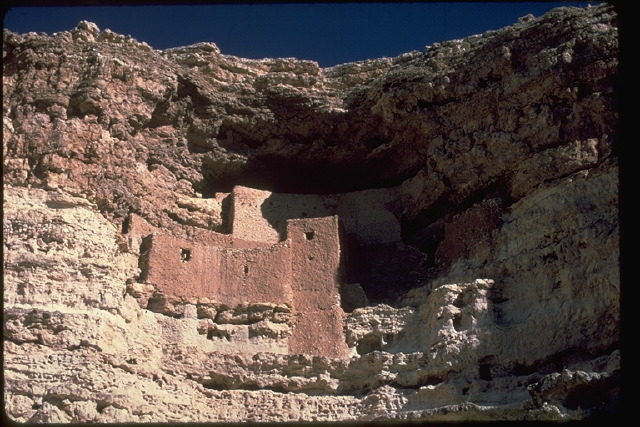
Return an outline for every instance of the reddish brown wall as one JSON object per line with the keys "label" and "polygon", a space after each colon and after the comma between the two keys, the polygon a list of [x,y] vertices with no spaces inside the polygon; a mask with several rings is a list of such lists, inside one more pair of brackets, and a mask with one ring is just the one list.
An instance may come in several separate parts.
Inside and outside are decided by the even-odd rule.
{"label": "reddish brown wall", "polygon": [[[220,275],[216,266],[220,266],[221,252],[214,247],[189,242],[162,234],[155,234],[150,236],[147,252],[148,262],[147,271],[142,273],[146,278],[146,282],[155,285],[159,291],[167,295],[189,298],[196,297],[210,297],[217,294],[220,286]],[[183,251],[188,251],[190,259],[186,260]]]}
{"label": "reddish brown wall", "polygon": [[278,232],[269,222],[265,217],[261,207],[265,200],[270,197],[272,193],[268,191],[260,190],[239,186],[234,187],[232,195],[233,199],[232,208],[232,234],[237,237],[244,240],[254,240],[263,242],[267,242],[272,244],[281,240],[285,236],[280,236]]}
{"label": "reddish brown wall", "polygon": [[[466,211],[458,215],[445,225],[445,237],[438,247],[435,256],[436,264],[442,268],[449,268],[457,259],[470,257],[473,250],[490,251],[490,237],[493,230],[501,225],[502,208],[496,199],[489,199],[473,206]],[[479,253],[475,254],[477,258]]]}
{"label": "reddish brown wall", "polygon": [[321,218],[333,215],[339,216],[347,234],[354,236],[362,246],[401,241],[401,230],[399,216],[402,209],[398,198],[399,190],[392,188],[367,190],[341,194],[323,195],[273,193],[266,191],[237,186],[233,190],[233,235],[239,238],[274,243],[285,238],[287,219]]}
{"label": "reddish brown wall", "polygon": [[[144,219],[133,213],[129,215],[125,232],[128,237],[135,239],[143,238],[153,233],[164,234],[187,241],[195,242],[205,245],[222,247],[227,248],[247,248],[268,247],[273,244],[262,241],[249,240],[243,239],[233,235],[220,233],[210,230],[192,226],[182,225],[179,230],[162,230],[150,224]],[[133,240],[129,244],[134,244]]]}
{"label": "reddish brown wall", "polygon": [[[287,240],[265,247],[249,247],[251,242],[216,233],[206,233],[205,243],[192,241],[155,232],[145,238],[143,261],[143,277],[145,282],[153,285],[165,295],[192,300],[196,298],[206,298],[232,307],[244,303],[265,303],[290,304],[294,310],[294,320],[292,324],[292,334],[289,340],[289,354],[303,353],[333,357],[346,357],[348,353],[343,331],[343,312],[340,305],[339,285],[340,257],[340,242],[338,216],[287,220]],[[139,224],[133,231],[150,230]]]}
{"label": "reddish brown wall", "polygon": [[157,228],[151,225],[144,219],[138,215],[132,213],[127,217],[125,233],[130,236],[140,237],[144,237],[158,230]]}
{"label": "reddish brown wall", "polygon": [[163,235],[156,234],[151,236],[149,244],[148,263],[145,281],[156,286],[158,290],[167,295],[188,298],[206,298],[232,306],[242,303],[292,303],[291,288],[291,252],[283,243],[266,248],[238,249],[223,248],[205,245]]}
{"label": "reddish brown wall", "polygon": [[287,221],[287,238],[291,242],[292,254],[292,284],[295,319],[291,336],[289,340],[289,354],[306,353],[331,357],[347,357],[348,351],[343,330],[343,320],[344,314],[340,306],[338,278],[340,263],[340,248],[338,216],[321,218],[291,220]]}
{"label": "reddish brown wall", "polygon": [[208,296],[212,299],[217,298],[222,302],[231,306],[243,303],[285,303],[292,304],[291,277],[291,252],[289,248],[283,245],[275,245],[268,248],[242,249],[222,249],[222,257],[219,265],[220,275],[220,284],[217,294]]}

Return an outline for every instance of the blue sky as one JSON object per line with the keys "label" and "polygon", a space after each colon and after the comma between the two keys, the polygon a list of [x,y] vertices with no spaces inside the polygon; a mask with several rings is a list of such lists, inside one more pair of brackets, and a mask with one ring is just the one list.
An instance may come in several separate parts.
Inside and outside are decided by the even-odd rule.
{"label": "blue sky", "polygon": [[322,68],[352,61],[397,55],[414,50],[423,50],[426,45],[498,29],[516,22],[519,17],[529,14],[540,16],[553,8],[561,6],[586,6],[589,2],[457,2],[379,3],[208,4],[136,5],[115,6],[114,2],[103,6],[44,7],[40,1],[39,6],[23,7],[12,7],[5,11],[3,27],[18,33],[39,32],[50,33],[72,29],[81,19],[95,22],[101,30],[109,29],[147,43],[156,49],[166,49],[206,41],[216,43],[223,53],[253,59],[268,57],[292,57],[318,61]]}

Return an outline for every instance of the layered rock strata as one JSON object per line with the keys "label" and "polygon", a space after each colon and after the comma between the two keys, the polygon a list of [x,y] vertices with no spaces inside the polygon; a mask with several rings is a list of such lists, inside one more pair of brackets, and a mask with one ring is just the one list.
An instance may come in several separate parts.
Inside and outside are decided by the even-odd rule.
{"label": "layered rock strata", "polygon": [[616,9],[605,5],[586,8],[558,8],[539,18],[528,16],[504,29],[430,46],[424,51],[321,69],[315,62],[290,59],[249,60],[223,54],[212,42],[161,51],[87,22],[55,35],[3,33],[3,88],[4,400],[7,416],[18,422],[134,422],[476,420],[571,420],[618,414],[620,398],[620,305],[617,119],[618,30]]}

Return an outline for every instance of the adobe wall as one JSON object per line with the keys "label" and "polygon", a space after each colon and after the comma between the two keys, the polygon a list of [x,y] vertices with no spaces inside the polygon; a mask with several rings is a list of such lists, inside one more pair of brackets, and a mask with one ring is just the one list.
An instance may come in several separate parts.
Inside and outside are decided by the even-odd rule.
{"label": "adobe wall", "polygon": [[476,251],[475,257],[479,257],[479,252],[485,252],[490,250],[491,232],[502,224],[501,215],[504,210],[497,199],[488,199],[471,207],[466,211],[453,217],[451,221],[445,224],[444,231],[444,237],[435,254],[435,264],[441,268],[448,268],[457,259],[472,257],[472,252]]}
{"label": "adobe wall", "polygon": [[268,191],[258,190],[238,186],[233,189],[233,235],[240,239],[274,243],[285,238],[288,219],[315,218],[338,215],[343,224],[346,234],[355,237],[359,244],[364,246],[401,241],[401,228],[399,218],[401,208],[398,196],[399,192],[393,188],[374,189],[341,194],[326,195],[273,193]]}
{"label": "adobe wall", "polygon": [[[291,334],[287,341],[289,354],[303,353],[333,357],[348,357],[348,350],[343,330],[344,313],[341,307],[339,287],[341,270],[340,223],[337,215],[318,218],[282,219],[285,223],[285,240],[269,245],[266,240],[280,240],[280,234],[263,218],[258,216],[258,205],[269,201],[271,193],[242,188],[234,204],[240,214],[234,218],[234,235],[226,235],[206,231],[196,234],[198,241],[164,234],[137,216],[132,216],[128,230],[130,241],[140,241],[142,281],[153,286],[164,295],[189,301],[203,299],[233,307],[242,304],[268,303],[287,304],[293,308],[293,319],[291,323]],[[292,213],[298,208],[318,216],[323,209],[335,209],[334,205],[320,209],[318,203],[335,202],[331,197],[317,198],[304,196],[300,198],[286,196],[282,200]],[[248,343],[230,342],[234,346],[250,345]],[[251,247],[255,239],[263,239]]]}
{"label": "adobe wall", "polygon": [[[233,306],[243,303],[263,303],[292,304],[292,252],[288,246],[283,244],[278,244],[267,248],[241,249],[222,249],[219,267],[219,286],[216,293],[207,295],[211,299],[218,299],[223,303]],[[215,264],[208,267],[215,269]]]}
{"label": "adobe wall", "polygon": [[232,235],[239,239],[246,240],[251,240],[261,242],[274,243],[285,239],[281,236],[276,229],[270,226],[268,219],[263,216],[261,208],[264,201],[273,194],[268,191],[260,190],[244,187],[235,187],[232,193],[232,212],[230,213],[232,228]]}
{"label": "adobe wall", "polygon": [[401,221],[403,213],[403,206],[398,187],[365,190],[340,194],[318,195],[273,193],[236,186],[231,193],[231,204],[234,208],[232,223],[234,234],[237,238],[259,240],[272,243],[285,238],[287,234],[287,221],[291,219],[316,218],[337,215],[343,228],[342,252],[343,250],[344,284],[342,295],[345,299],[343,307],[350,310],[367,305],[371,302],[382,302],[397,297],[387,285],[389,279],[406,284],[407,288],[423,280],[427,258],[425,254],[413,252],[403,245]]}
{"label": "adobe wall", "polygon": [[346,233],[357,237],[358,243],[363,246],[374,245],[401,241],[401,226],[400,222],[401,208],[399,197],[400,192],[395,188],[380,188],[347,193],[339,195],[338,206],[335,212],[343,221]]}
{"label": "adobe wall", "polygon": [[140,245],[143,238],[151,234],[165,234],[183,240],[199,243],[204,245],[215,246],[230,248],[245,248],[268,247],[273,244],[264,240],[255,241],[242,239],[230,234],[225,234],[197,227],[182,225],[179,229],[169,230],[160,229],[150,224],[143,218],[136,214],[130,213],[126,221],[126,226],[124,232],[128,239],[128,243],[130,248],[135,252]]}
{"label": "adobe wall", "polygon": [[[182,235],[174,235],[184,239],[215,246],[234,248],[245,248],[266,247],[286,239],[287,220],[292,219],[317,218],[338,215],[347,235],[354,237],[360,245],[365,246],[401,241],[401,228],[399,219],[401,208],[397,188],[373,189],[341,194],[327,195],[275,193],[236,185],[231,195],[232,201],[229,214],[231,225],[231,234],[224,234],[196,227],[182,226]],[[149,224],[139,216],[132,214],[129,220],[128,235],[145,236],[159,230]]]}
{"label": "adobe wall", "polygon": [[142,280],[147,283],[155,285],[157,289],[163,293],[171,296],[188,298],[215,295],[219,287],[219,275],[211,266],[220,265],[220,252],[211,247],[186,241],[163,234],[152,234],[145,238],[141,252],[141,258]]}
{"label": "adobe wall", "polygon": [[343,330],[344,313],[340,304],[339,283],[340,261],[340,242],[338,216],[321,218],[289,220],[287,224],[287,237],[291,245],[292,253],[292,283],[294,314],[294,321],[292,327],[292,334],[289,340],[289,354],[304,353],[320,355],[331,357],[348,357],[348,350]]}
{"label": "adobe wall", "polygon": [[291,251],[285,244],[279,244],[264,248],[236,249],[213,246],[192,242],[161,234],[152,234],[147,238],[143,279],[146,283],[154,285],[163,294],[187,299],[200,298],[207,298],[213,301],[232,306],[242,303],[292,303],[291,286]]}

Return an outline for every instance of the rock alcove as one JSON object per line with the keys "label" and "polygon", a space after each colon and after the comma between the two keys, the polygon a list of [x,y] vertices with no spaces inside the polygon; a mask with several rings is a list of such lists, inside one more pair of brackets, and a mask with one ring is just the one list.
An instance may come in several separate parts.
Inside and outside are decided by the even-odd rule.
{"label": "rock alcove", "polygon": [[6,414],[18,422],[206,422],[418,420],[422,421],[578,419],[616,414],[620,399],[620,306],[617,119],[618,12],[605,4],[586,8],[558,8],[539,18],[525,17],[507,28],[428,46],[424,51],[324,68],[315,63],[288,58],[251,60],[225,55],[212,42],[161,51],[85,21],[70,30],[49,35],[3,33],[4,319],[4,366]]}

